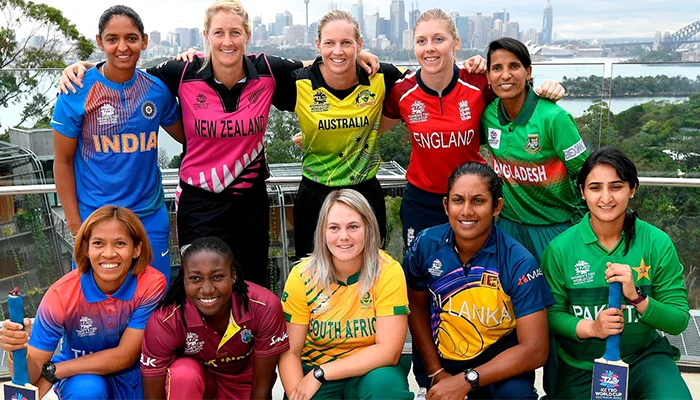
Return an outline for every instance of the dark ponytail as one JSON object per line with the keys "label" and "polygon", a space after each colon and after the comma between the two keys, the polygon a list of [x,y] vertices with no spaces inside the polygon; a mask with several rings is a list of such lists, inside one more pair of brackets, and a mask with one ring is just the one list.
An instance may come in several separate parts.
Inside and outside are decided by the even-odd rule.
{"label": "dark ponytail", "polygon": [[[578,176],[577,184],[580,190],[583,191],[587,177],[595,166],[603,164],[608,165],[615,169],[618,176],[623,182],[627,182],[632,190],[638,189],[639,185],[638,173],[636,167],[631,159],[618,149],[610,147],[603,147],[591,154],[587,159],[582,166]],[[623,230],[625,237],[625,246],[624,255],[628,253],[630,247],[636,236],[636,224],[637,214],[629,208],[626,212],[623,226]]]}
{"label": "dark ponytail", "polygon": [[196,254],[202,251],[212,251],[222,256],[230,261],[232,273],[235,278],[232,288],[233,292],[240,307],[247,312],[249,308],[248,286],[244,279],[243,273],[239,264],[235,259],[232,252],[227,244],[221,239],[214,237],[205,237],[194,240],[190,245],[183,247],[181,259],[183,267],[181,267],[177,275],[164,299],[158,307],[164,307],[173,304],[180,306],[184,305],[186,299],[186,295],[184,281],[184,265],[187,259]]}

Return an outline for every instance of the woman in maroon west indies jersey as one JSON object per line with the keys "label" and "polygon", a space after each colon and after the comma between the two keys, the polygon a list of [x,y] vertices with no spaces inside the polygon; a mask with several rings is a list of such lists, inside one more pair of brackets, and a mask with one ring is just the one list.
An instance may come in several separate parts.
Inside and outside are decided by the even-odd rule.
{"label": "woman in maroon west indies jersey", "polygon": [[[403,236],[407,247],[417,233],[426,228],[448,222],[442,205],[446,192],[447,178],[456,167],[467,161],[486,162],[479,153],[480,137],[480,119],[482,111],[495,97],[483,73],[472,73],[455,65],[455,53],[462,47],[453,18],[443,10],[435,8],[426,11],[420,15],[414,28],[414,43],[415,55],[420,67],[417,71],[409,73],[395,84],[385,102],[384,116],[392,120],[390,127],[403,120],[411,137],[412,152],[406,177],[408,182],[403,196],[400,214],[403,226]],[[563,96],[564,89],[557,82],[545,81],[538,92],[541,96],[557,100]]]}
{"label": "woman in maroon west indies jersey", "polygon": [[[264,149],[263,137],[266,130],[270,105],[279,102],[283,96],[280,81],[288,78],[289,72],[302,67],[301,62],[263,54],[245,55],[245,46],[251,36],[251,28],[247,12],[238,0],[215,2],[207,8],[205,15],[204,37],[210,51],[206,58],[194,57],[188,62],[172,60],[147,69],[147,72],[163,80],[174,95],[178,96],[182,110],[185,136],[183,160],[179,170],[180,184],[176,193],[178,242],[181,248],[199,237],[216,236],[225,241],[244,270],[246,278],[265,287],[268,283],[269,203],[265,182],[269,174]],[[66,93],[71,81],[79,82],[86,67],[92,67],[90,63],[79,63],[66,68],[62,77],[61,87]],[[370,54],[369,58],[375,59],[373,70],[377,68],[377,58]]]}
{"label": "woman in maroon west indies jersey", "polygon": [[242,279],[239,266],[225,242],[215,237],[197,238],[183,250],[183,265],[165,299],[148,321],[142,347],[141,372],[143,377],[144,399],[231,399],[235,400],[270,399],[275,378],[275,369],[280,354],[290,348],[280,300],[270,291],[258,285]]}

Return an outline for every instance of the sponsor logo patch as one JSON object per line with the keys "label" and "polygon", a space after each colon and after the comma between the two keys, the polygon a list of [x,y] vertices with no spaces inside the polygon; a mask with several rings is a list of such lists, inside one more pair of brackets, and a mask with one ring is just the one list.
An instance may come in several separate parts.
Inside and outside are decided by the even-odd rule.
{"label": "sponsor logo patch", "polygon": [[586,151],[586,147],[582,139],[570,147],[564,150],[565,161],[569,161],[577,157],[582,154]]}

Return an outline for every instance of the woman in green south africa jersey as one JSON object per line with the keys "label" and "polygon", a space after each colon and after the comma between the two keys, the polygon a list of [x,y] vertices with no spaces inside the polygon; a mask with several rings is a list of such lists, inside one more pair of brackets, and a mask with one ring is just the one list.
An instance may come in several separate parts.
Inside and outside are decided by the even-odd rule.
{"label": "woman in green south africa jersey", "polygon": [[[678,336],[686,328],[689,320],[689,309],[681,264],[671,239],[661,230],[639,219],[627,207],[639,184],[636,167],[628,157],[615,148],[603,148],[593,153],[582,166],[578,179],[578,187],[590,211],[578,224],[565,231],[545,249],[541,266],[556,301],[549,309],[549,327],[556,338],[559,366],[553,398],[590,399],[592,379],[601,379],[592,376],[593,361],[603,355],[606,337],[621,334],[621,359],[630,365],[628,397],[634,399],[690,399],[691,395],[674,362],[678,352],[658,331]],[[610,282],[619,282],[628,305],[622,309],[606,308]]]}
{"label": "woman in green south africa jersey", "polygon": [[574,182],[582,165],[588,154],[571,115],[553,102],[538,97],[532,89],[532,70],[530,56],[526,46],[515,39],[505,38],[490,43],[487,58],[487,76],[494,93],[500,98],[488,105],[482,116],[482,143],[487,144],[493,168],[504,180],[503,194],[505,203],[498,223],[499,227],[526,247],[539,262],[543,251],[548,243],[571,225],[573,216],[583,214],[576,209],[584,207],[576,193]]}

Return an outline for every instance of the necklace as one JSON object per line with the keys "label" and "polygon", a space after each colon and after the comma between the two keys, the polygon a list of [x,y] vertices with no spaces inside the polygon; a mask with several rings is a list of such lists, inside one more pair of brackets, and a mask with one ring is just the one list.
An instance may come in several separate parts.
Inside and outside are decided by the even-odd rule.
{"label": "necklace", "polygon": [[106,77],[105,72],[106,61],[103,65],[102,63],[101,70],[101,72],[104,77]]}

